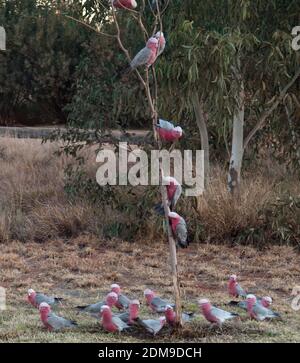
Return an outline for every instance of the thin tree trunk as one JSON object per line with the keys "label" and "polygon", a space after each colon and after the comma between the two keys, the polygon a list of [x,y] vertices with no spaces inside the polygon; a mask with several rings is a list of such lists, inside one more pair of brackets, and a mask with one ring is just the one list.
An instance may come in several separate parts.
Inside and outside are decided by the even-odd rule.
{"label": "thin tree trunk", "polygon": [[192,101],[197,125],[199,130],[201,141],[201,147],[204,152],[204,170],[205,178],[204,182],[206,187],[209,181],[210,168],[209,155],[209,143],[207,125],[207,118],[204,111],[203,102],[202,97],[200,101],[198,93],[194,93],[192,96]]}

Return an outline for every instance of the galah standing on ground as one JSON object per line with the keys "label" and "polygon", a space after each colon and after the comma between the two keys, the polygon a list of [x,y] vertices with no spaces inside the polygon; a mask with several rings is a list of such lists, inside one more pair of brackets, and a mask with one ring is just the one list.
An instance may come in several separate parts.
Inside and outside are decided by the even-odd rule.
{"label": "galah standing on ground", "polygon": [[165,48],[166,44],[166,42],[163,32],[159,31],[153,36],[157,39],[158,39],[158,50],[157,57],[159,57],[163,52]]}
{"label": "galah standing on ground", "polygon": [[160,332],[165,325],[166,323],[166,319],[165,317],[161,317],[158,319],[143,319],[143,320],[139,318],[137,319],[137,323],[141,326],[145,328],[148,332],[154,335],[155,335]]}
{"label": "galah standing on ground", "polygon": [[128,9],[135,9],[137,7],[137,3],[136,0],[112,0],[113,6],[116,8],[123,9],[127,8]]}
{"label": "galah standing on ground", "polygon": [[[172,326],[175,324],[176,320],[176,313],[171,305],[167,305],[165,311],[166,322],[170,325]],[[182,315],[182,320],[184,323],[192,320],[194,316],[194,313],[187,313],[183,312]]]}
{"label": "galah standing on ground", "polygon": [[183,130],[180,126],[176,126],[176,127],[170,122],[159,118],[159,122],[156,126],[157,133],[158,133],[161,140],[165,142],[175,142],[181,138],[183,134]]}
{"label": "galah standing on ground", "polygon": [[144,66],[148,68],[154,63],[157,57],[158,41],[155,37],[151,37],[147,42],[145,47],[136,54],[136,55],[130,63],[130,66],[127,68],[122,72],[120,73],[127,73],[136,69],[139,67]]}
{"label": "galah standing on ground", "polygon": [[211,305],[210,301],[207,299],[203,299],[199,300],[199,306],[202,313],[206,319],[207,320],[212,323],[216,324],[220,327],[221,327],[223,323],[227,320],[235,318],[239,316],[238,314],[237,314],[220,309]]}
{"label": "galah standing on ground", "polygon": [[134,324],[137,319],[138,319],[140,304],[139,300],[135,300],[132,300],[129,305],[129,311],[114,316],[116,316],[120,318],[120,319],[129,325],[130,325]]}
{"label": "galah standing on ground", "polygon": [[126,296],[122,294],[121,293],[121,289],[119,285],[117,284],[112,284],[111,287],[111,291],[117,294],[118,296],[118,300],[115,305],[119,310],[128,309],[129,305],[131,300]]}
{"label": "galah standing on ground", "polygon": [[111,308],[107,305],[103,305],[100,312],[100,316],[102,319],[102,325],[105,330],[109,332],[120,332],[130,328],[130,326],[128,325],[118,317],[113,315],[111,311]]}
{"label": "galah standing on ground", "polygon": [[247,294],[243,288],[238,284],[237,280],[237,276],[233,274],[233,275],[230,276],[228,284],[228,292],[230,296],[237,297],[241,296],[242,297],[246,298]]}
{"label": "galah standing on ground", "polygon": [[51,309],[50,305],[45,302],[42,302],[39,306],[40,316],[41,320],[46,328],[50,331],[57,331],[68,328],[72,328],[77,327],[77,323],[76,322],[59,316],[52,312],[51,313]]}
{"label": "galah standing on ground", "polygon": [[[272,298],[268,296],[265,296],[261,298],[257,298],[257,303],[261,305],[266,308],[269,308],[272,304]],[[234,305],[245,310],[247,310],[247,301],[245,300],[243,301],[238,301],[240,302],[234,301],[232,301],[228,304],[230,305]]]}
{"label": "galah standing on ground", "polygon": [[[174,178],[169,176],[162,178],[163,184],[166,185],[168,202],[168,205],[171,211],[175,208],[176,204],[182,193],[182,188],[178,181]],[[154,208],[157,213],[161,215],[165,214],[164,213],[164,209],[163,204],[159,203]]]}
{"label": "galah standing on ground", "polygon": [[168,216],[169,216],[169,219],[174,238],[177,243],[177,246],[179,246],[182,248],[186,248],[189,244],[188,239],[187,226],[185,220],[175,212],[170,212]]}
{"label": "galah standing on ground", "polygon": [[144,291],[144,295],[146,300],[147,305],[149,305],[152,310],[153,311],[159,313],[164,313],[166,309],[166,306],[171,305],[174,309],[175,305],[176,304],[172,304],[169,302],[160,298],[161,297],[157,297],[153,291],[149,289],[147,289]]}
{"label": "galah standing on ground", "polygon": [[266,319],[279,318],[280,318],[280,314],[274,312],[270,309],[263,306],[257,302],[257,300],[256,296],[252,294],[248,294],[246,299],[247,303],[247,311],[250,317],[259,321],[262,321]]}
{"label": "galah standing on ground", "polygon": [[114,292],[110,292],[106,297],[105,301],[103,301],[93,304],[82,306],[77,306],[76,308],[83,312],[85,312],[89,313],[93,316],[97,318],[99,317],[99,314],[101,310],[101,307],[105,305],[109,306],[110,308],[117,304],[118,299],[118,295]]}
{"label": "galah standing on ground", "polygon": [[39,292],[35,292],[33,289],[29,289],[28,292],[27,298],[28,302],[34,306],[34,307],[39,308],[39,306],[42,302],[46,302],[49,306],[59,305],[63,304],[60,302],[64,299],[60,298],[51,296],[48,296]]}

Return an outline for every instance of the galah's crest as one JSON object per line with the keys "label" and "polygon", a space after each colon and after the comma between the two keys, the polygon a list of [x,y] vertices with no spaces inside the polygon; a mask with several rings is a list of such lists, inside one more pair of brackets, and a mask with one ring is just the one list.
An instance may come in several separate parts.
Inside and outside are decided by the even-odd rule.
{"label": "galah's crest", "polygon": [[155,294],[152,290],[148,289],[147,288],[144,292],[144,297],[145,295],[146,302],[154,312],[160,313],[164,313],[166,309],[166,306],[169,305],[175,308],[175,305],[165,300],[164,300],[157,296]]}
{"label": "galah's crest", "polygon": [[246,298],[247,294],[245,290],[238,284],[236,275],[231,275],[229,279],[228,286],[228,292],[230,296],[237,297],[242,297]]}
{"label": "galah's crest", "polygon": [[[182,188],[178,181],[174,178],[169,176],[162,178],[163,184],[164,185],[166,185],[168,202],[168,205],[171,211],[175,208],[176,204],[182,193]],[[161,215],[165,214],[164,213],[164,208],[163,204],[159,203],[154,208],[157,213]]]}
{"label": "galah's crest", "polygon": [[117,316],[114,316],[111,311],[111,308],[107,305],[103,305],[101,308],[100,315],[102,323],[103,328],[107,331],[110,332],[121,332],[130,328],[130,326],[128,325],[122,320]]}
{"label": "galah's crest", "polygon": [[200,310],[207,321],[211,322],[210,323],[216,324],[221,327],[223,323],[227,320],[235,318],[239,316],[240,315],[230,312],[228,312],[219,308],[212,306],[209,300],[207,299],[201,299],[200,301],[199,299],[199,304]]}
{"label": "galah's crest", "polygon": [[169,216],[169,219],[174,238],[177,243],[177,246],[180,246],[181,248],[185,248],[189,245],[188,238],[187,226],[185,220],[175,212],[170,212],[168,216]]}
{"label": "galah's crest", "polygon": [[35,292],[33,289],[29,289],[28,291],[27,298],[28,302],[34,306],[34,307],[39,308],[39,306],[42,302],[46,302],[48,305],[52,306],[62,304],[61,302],[63,299],[58,297],[50,296],[48,296],[44,294],[39,292]]}
{"label": "galah's crest", "polygon": [[256,296],[252,294],[248,294],[246,299],[247,303],[247,310],[248,314],[250,317],[259,321],[262,321],[266,319],[280,318],[280,314],[277,313],[257,302],[257,300]]}
{"label": "galah's crest", "polygon": [[183,131],[181,127],[180,126],[176,126],[176,127],[170,122],[165,120],[159,119],[159,123],[156,125],[156,129],[158,133],[161,140],[167,142],[174,142],[180,139],[183,135]]}
{"label": "galah's crest", "polygon": [[115,305],[120,310],[128,309],[131,301],[129,298],[121,293],[121,289],[119,285],[117,284],[112,284],[111,287],[111,291],[116,293],[118,296],[118,300]]}
{"label": "galah's crest", "polygon": [[39,305],[40,317],[42,322],[46,328],[50,331],[57,331],[62,330],[68,328],[72,328],[77,327],[77,323],[76,322],[59,316],[52,312],[51,313],[51,309],[50,305],[45,302],[43,302]]}
{"label": "galah's crest", "polygon": [[116,304],[118,300],[118,295],[114,292],[109,292],[111,293],[107,294],[105,301],[97,302],[98,303],[82,306],[77,306],[76,308],[83,312],[89,313],[93,316],[97,318],[99,318],[99,314],[101,310],[101,307],[105,305],[109,306],[110,308],[116,305]]}
{"label": "galah's crest", "polygon": [[115,8],[124,9],[135,9],[137,7],[137,3],[136,0],[112,0],[113,5]]}

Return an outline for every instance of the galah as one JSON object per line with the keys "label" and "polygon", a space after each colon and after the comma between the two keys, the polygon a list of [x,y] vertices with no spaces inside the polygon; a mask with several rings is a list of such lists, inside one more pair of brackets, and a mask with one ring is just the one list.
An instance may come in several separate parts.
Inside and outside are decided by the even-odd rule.
{"label": "galah", "polygon": [[[257,298],[257,303],[261,305],[266,308],[268,308],[271,306],[272,302],[272,298],[268,296],[265,296],[261,298]],[[243,301],[238,301],[240,302],[235,301],[231,301],[229,304],[229,305],[233,305],[238,306],[238,307],[244,309],[242,310],[247,310],[247,301],[245,300]]]}
{"label": "galah", "polygon": [[182,248],[186,248],[189,244],[188,239],[187,226],[185,221],[181,216],[174,212],[170,212],[168,215],[171,226],[171,227],[175,241],[177,242],[177,246],[179,246]]}
{"label": "galah", "polygon": [[76,322],[59,316],[52,312],[51,313],[51,309],[50,305],[45,302],[43,302],[39,305],[40,317],[42,322],[46,328],[50,331],[57,331],[68,328],[72,328],[77,327],[77,323]]}
{"label": "galah", "polygon": [[[171,211],[175,208],[176,204],[182,193],[182,188],[178,181],[173,177],[168,176],[162,178],[163,185],[166,185],[167,195],[167,202],[169,207]],[[164,213],[164,208],[163,204],[159,203],[154,208],[157,213],[161,215],[165,214]]]}
{"label": "galah", "polygon": [[147,289],[144,291],[144,295],[146,300],[147,305],[149,305],[152,310],[153,311],[159,313],[164,313],[166,309],[166,306],[170,305],[171,306],[174,308],[175,308],[175,304],[172,304],[169,302],[160,298],[161,297],[157,297],[153,291],[149,289]]}
{"label": "galah", "polygon": [[161,119],[160,118],[158,124],[156,124],[156,129],[159,136],[162,141],[169,142],[175,142],[181,138],[183,134],[183,129],[179,126],[174,127],[174,124],[168,121]]}
{"label": "galah", "polygon": [[166,319],[165,317],[161,317],[158,319],[143,319],[143,320],[139,318],[137,319],[137,323],[141,326],[145,328],[148,332],[154,335],[155,335],[160,332],[165,325],[166,323]]}
{"label": "galah", "polygon": [[248,314],[250,317],[259,321],[262,321],[266,319],[280,318],[280,314],[277,313],[257,302],[257,300],[256,296],[252,294],[248,294],[246,299],[247,303],[247,310]]}
{"label": "galah", "polygon": [[114,292],[109,292],[111,293],[107,294],[105,301],[97,302],[98,303],[82,306],[77,306],[76,308],[83,312],[85,312],[89,313],[93,316],[97,318],[99,317],[99,314],[101,310],[101,307],[105,305],[109,306],[110,308],[117,304],[118,299],[118,295]]}
{"label": "galah", "polygon": [[207,299],[202,299],[200,300],[199,301],[199,306],[202,313],[206,319],[207,320],[212,323],[216,324],[221,327],[223,323],[227,320],[235,318],[239,316],[240,315],[230,312],[226,311],[211,305],[210,301]]}
{"label": "galah", "polygon": [[166,42],[163,32],[159,31],[153,36],[157,39],[158,39],[158,50],[157,57],[159,57],[163,52],[165,48],[166,44]]}
{"label": "galah", "polygon": [[100,312],[100,316],[102,319],[102,325],[105,330],[109,332],[120,332],[126,330],[130,328],[130,326],[128,325],[122,320],[118,317],[113,315],[111,311],[111,308],[107,305],[103,305]]}
{"label": "galah", "polygon": [[228,284],[228,292],[230,296],[237,297],[241,296],[242,297],[246,298],[247,294],[243,288],[238,284],[237,280],[237,276],[233,274],[233,275],[230,276]]}
{"label": "galah", "polygon": [[112,0],[113,5],[115,8],[124,9],[135,9],[137,7],[137,3],[136,0]]}
{"label": "galah", "polygon": [[139,67],[144,66],[148,68],[154,63],[157,57],[158,41],[155,37],[151,37],[147,42],[145,47],[137,53],[130,63],[130,66],[124,71],[121,73],[127,73],[136,69]]}
{"label": "galah", "polygon": [[35,292],[33,289],[29,289],[28,291],[27,298],[28,302],[34,306],[34,307],[39,308],[39,306],[42,302],[46,302],[48,305],[52,306],[62,304],[61,302],[63,299],[58,297],[50,296],[48,296],[44,294],[39,292]]}
{"label": "galah", "polygon": [[140,304],[139,300],[135,300],[132,300],[129,305],[129,311],[116,315],[114,315],[120,318],[120,319],[129,325],[130,325],[134,324],[138,317],[139,313]]}
{"label": "galah", "polygon": [[115,305],[119,310],[128,309],[129,305],[131,300],[126,296],[122,294],[121,293],[121,289],[119,285],[117,284],[112,284],[111,287],[111,291],[117,294],[118,295],[118,299]]}
{"label": "galah", "polygon": [[[172,326],[175,324],[176,320],[176,313],[171,305],[167,305],[165,311],[166,322],[170,325]],[[182,315],[182,320],[184,323],[187,322],[191,321],[193,319],[194,315],[193,313],[189,313],[183,312]]]}

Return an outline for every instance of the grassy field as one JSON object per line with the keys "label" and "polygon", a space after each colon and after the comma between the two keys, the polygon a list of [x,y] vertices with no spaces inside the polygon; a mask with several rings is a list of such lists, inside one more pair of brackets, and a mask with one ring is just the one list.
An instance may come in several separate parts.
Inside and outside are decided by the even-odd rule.
{"label": "grassy field", "polygon": [[[245,181],[241,199],[235,204],[228,195],[223,175],[217,172],[205,197],[198,200],[198,211],[190,219],[190,225],[196,230],[201,221],[201,227],[207,235],[207,241],[218,240],[218,244],[200,243],[196,236],[188,249],[178,253],[180,279],[185,310],[196,312],[199,316],[178,335],[174,334],[166,327],[159,336],[154,338],[139,330],[120,335],[108,334],[102,330],[99,322],[85,315],[79,315],[73,307],[102,299],[109,289],[111,283],[118,282],[130,297],[138,298],[143,302],[143,290],[148,287],[171,300],[172,289],[168,258],[168,247],[164,238],[160,237],[153,216],[148,224],[141,224],[134,243],[130,243],[124,238],[103,239],[103,228],[113,220],[122,220],[129,225],[134,222],[127,209],[122,213],[104,205],[100,208],[90,204],[84,199],[70,201],[64,191],[64,168],[69,161],[66,157],[53,157],[53,151],[57,150],[58,145],[41,145],[39,140],[15,140],[8,138],[0,138],[0,285],[7,289],[7,310],[0,312],[0,342],[79,342],[151,341],[234,342],[300,342],[300,313],[291,309],[293,287],[300,284],[299,252],[294,246],[263,244],[259,248],[241,245],[225,238],[224,235],[238,235],[239,231],[263,226],[264,221],[258,218],[259,211],[274,199],[278,190],[287,187],[296,195],[300,193],[298,180],[289,180],[281,170],[272,165],[268,171],[263,173],[257,171],[255,178]],[[243,311],[239,320],[225,325],[222,330],[211,328],[198,312],[197,299],[206,297],[219,306],[229,309],[226,288],[228,275],[236,273],[245,289],[259,295],[270,295],[274,300],[273,308],[282,314],[282,321],[260,323],[249,320]],[[78,321],[79,326],[77,330],[61,333],[49,333],[44,330],[40,321],[38,311],[26,304],[26,294],[28,288],[64,297],[65,302],[59,313]],[[179,205],[185,216],[196,207],[183,198]],[[295,231],[297,226],[297,217],[291,209],[289,221]],[[151,315],[144,303],[140,312],[144,318]],[[95,175],[95,161],[90,164],[91,175]]]}

